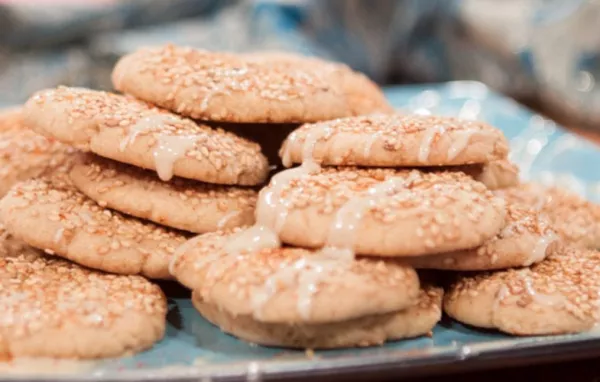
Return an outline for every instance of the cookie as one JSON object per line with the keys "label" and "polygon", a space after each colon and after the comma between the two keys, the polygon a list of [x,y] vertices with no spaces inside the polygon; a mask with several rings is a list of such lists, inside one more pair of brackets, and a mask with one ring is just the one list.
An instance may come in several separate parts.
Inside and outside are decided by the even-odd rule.
{"label": "cookie", "polygon": [[332,73],[339,72],[344,95],[348,101],[351,115],[360,115],[378,113],[392,113],[394,110],[379,87],[365,75],[354,71],[344,64],[326,61],[315,57],[309,57],[291,53],[272,51],[262,51],[253,53],[245,54],[246,57],[259,62],[286,67],[290,70],[296,70],[296,68],[301,67],[305,70],[313,70],[317,72],[328,71]]}
{"label": "cookie", "polygon": [[496,236],[487,241],[481,247],[427,256],[422,256],[409,259],[408,263],[416,268],[429,269],[475,271],[503,269],[507,268],[528,266],[539,262],[552,255],[559,246],[554,244],[558,239],[549,222],[546,218],[534,210],[520,205],[507,204],[506,225]]}
{"label": "cookie", "polygon": [[387,313],[405,309],[415,304],[419,289],[418,276],[413,269],[397,262],[332,254],[326,252],[290,247],[273,248],[275,243],[257,246],[258,237],[246,234],[252,230],[236,229],[228,233],[220,232],[201,235],[182,246],[171,267],[172,272],[179,282],[196,292],[203,301],[236,316],[247,315],[264,323],[320,323],[341,321],[368,315]]}
{"label": "cookie", "polygon": [[511,269],[504,271],[461,276],[446,292],[444,303],[444,311],[456,320],[473,326],[498,330],[515,335],[541,335],[575,333],[592,329],[600,318],[600,256],[599,252],[563,246],[558,252],[530,268]]}
{"label": "cookie", "polygon": [[[206,51],[168,45],[163,47],[142,49],[122,57],[113,70],[112,79],[114,87],[118,90],[194,119],[238,123],[300,123],[332,119],[370,111],[369,104],[355,95],[348,98],[345,94],[358,83],[364,86],[367,80],[344,66],[318,62],[309,67],[302,61],[273,59],[263,56],[250,56]],[[368,81],[368,94],[373,94],[373,85]],[[379,109],[377,102],[371,112]]]}
{"label": "cookie", "polygon": [[257,221],[275,231],[283,242],[292,245],[314,248],[328,246],[349,250],[362,255],[391,256],[417,256],[475,247],[496,235],[504,225],[504,204],[502,200],[494,197],[484,185],[459,172],[426,173],[415,170],[369,169],[359,169],[351,167],[323,168],[309,174],[302,166],[276,174],[269,185],[261,190],[257,206]]}
{"label": "cookie", "polygon": [[[482,164],[466,165],[450,167],[445,167],[442,169],[449,171],[461,171],[472,177],[476,180],[484,184],[488,189],[493,190],[502,189],[512,187],[519,185],[519,167],[506,159],[501,159]],[[433,168],[431,169],[439,172],[439,169]]]}
{"label": "cookie", "polygon": [[553,228],[565,244],[594,249],[600,248],[600,206],[586,200],[574,193],[557,187],[547,187],[534,183],[525,183],[517,187],[495,191],[496,195],[504,198],[510,203],[520,203],[538,210],[543,214],[547,216],[551,223]]}
{"label": "cookie", "polygon": [[29,247],[8,256],[0,256],[0,309],[2,316],[0,323],[0,358],[23,357],[43,357],[85,359],[122,356],[147,349],[162,338],[165,330],[167,306],[166,299],[159,287],[138,276],[125,276],[111,275],[86,269],[65,260],[47,257]]}
{"label": "cookie", "polygon": [[260,151],[259,145],[219,129],[214,129],[156,108],[132,98],[89,89],[61,87],[37,92],[24,106],[24,118],[27,125],[39,133],[104,157],[148,169],[156,170],[161,180],[170,180],[173,175],[211,183],[226,184],[255,185],[262,183],[268,174],[268,163]]}
{"label": "cookie", "polygon": [[505,158],[508,152],[508,145],[506,139],[501,131],[483,122],[462,120],[450,117],[411,115],[378,114],[366,116],[345,118],[311,124],[305,124],[288,136],[280,152],[284,165],[288,166],[305,161],[313,161],[325,165],[353,165],[373,167],[416,167],[457,165],[483,163]]}
{"label": "cookie", "polygon": [[383,314],[366,316],[338,322],[315,324],[300,324],[266,323],[255,320],[249,315],[234,315],[211,304],[204,302],[197,292],[192,294],[192,301],[195,308],[200,312],[202,316],[225,332],[255,344],[293,348],[322,349],[375,346],[382,344],[386,341],[417,337],[429,333],[441,318],[441,312],[442,288],[427,286],[419,292],[419,300],[417,304],[405,310]]}
{"label": "cookie", "polygon": [[32,246],[91,268],[119,274],[139,274],[152,278],[171,278],[168,269],[169,262],[174,252],[187,238],[184,234],[122,215],[101,207],[71,186],[54,183],[46,179],[26,181],[15,186],[0,202],[0,218],[7,230],[17,238]]}
{"label": "cookie", "polygon": [[[46,174],[65,164],[72,153],[74,149],[53,139],[42,136],[24,127],[20,121],[8,126],[0,126],[0,197],[6,194],[13,185],[19,182]],[[1,120],[0,125],[4,125]]]}
{"label": "cookie", "polygon": [[92,155],[87,155],[82,162],[74,166],[70,173],[71,180],[78,189],[100,205],[131,215],[174,228],[199,233],[211,232],[220,229],[229,229],[234,227],[253,224],[257,193],[255,189],[230,186],[215,185],[175,178],[168,182],[161,181],[151,172],[131,166]]}

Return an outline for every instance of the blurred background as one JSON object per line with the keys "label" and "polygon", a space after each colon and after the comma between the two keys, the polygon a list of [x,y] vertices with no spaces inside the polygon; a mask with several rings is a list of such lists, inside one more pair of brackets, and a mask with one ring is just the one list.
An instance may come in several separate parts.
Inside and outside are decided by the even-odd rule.
{"label": "blurred background", "polygon": [[9,106],[23,101],[35,90],[60,84],[110,89],[109,72],[118,57],[138,47],[169,42],[207,49],[237,51],[277,49],[299,52],[344,62],[356,69],[364,72],[382,85],[446,81],[462,79],[478,80],[570,125],[600,130],[600,91],[595,79],[600,77],[600,1],[592,0],[304,0],[273,1],[203,0],[0,0],[0,106]]}

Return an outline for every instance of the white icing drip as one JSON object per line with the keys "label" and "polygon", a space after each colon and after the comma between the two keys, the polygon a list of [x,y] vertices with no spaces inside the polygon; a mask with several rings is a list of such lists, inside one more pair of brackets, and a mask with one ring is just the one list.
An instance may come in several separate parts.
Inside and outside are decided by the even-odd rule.
{"label": "white icing drip", "polygon": [[217,228],[220,230],[226,227],[227,224],[235,217],[239,215],[241,211],[237,210],[238,211],[231,211],[226,214],[222,217],[221,217],[217,223]]}
{"label": "white icing drip", "polygon": [[295,144],[298,138],[298,134],[294,130],[288,137],[284,143],[282,149],[281,157],[283,166],[287,168],[292,167],[293,163],[291,155],[291,149]]}
{"label": "white icing drip", "polygon": [[176,161],[184,157],[188,150],[194,147],[197,140],[197,136],[190,136],[186,135],[182,136],[176,136],[160,135],[159,137],[153,153],[157,174],[161,180],[166,181],[170,180],[173,176],[173,167]]}
{"label": "white icing drip", "polygon": [[53,239],[54,243],[59,243],[62,239],[64,235],[65,228],[64,227],[60,227],[56,232]]}
{"label": "white icing drip", "polygon": [[119,149],[122,153],[127,147],[135,141],[139,134],[147,130],[159,129],[166,124],[173,123],[175,120],[173,116],[166,114],[158,114],[140,119],[137,123],[132,126],[128,128],[128,135],[120,143]]}
{"label": "white icing drip", "polygon": [[475,130],[466,130],[458,134],[458,136],[453,141],[448,151],[447,155],[447,159],[451,161],[457,157],[467,146],[468,148],[469,141],[471,137],[475,132]]}
{"label": "white icing drip", "polygon": [[328,136],[331,132],[331,128],[321,125],[317,125],[310,129],[307,134],[302,148],[302,166],[312,171],[320,169],[320,165],[315,161],[314,154],[315,147],[318,141],[323,138]]}
{"label": "white icing drip", "polygon": [[418,160],[422,163],[426,162],[428,160],[432,145],[435,138],[436,134],[442,134],[445,132],[445,128],[442,126],[435,126],[428,129],[425,132],[419,148]]}
{"label": "white icing drip", "polygon": [[363,157],[366,159],[370,158],[371,150],[376,141],[381,137],[382,133],[381,131],[377,131],[370,136],[366,142],[365,145],[363,149]]}
{"label": "white icing drip", "polygon": [[374,206],[377,202],[381,198],[405,186],[411,179],[414,174],[413,172],[407,179],[395,177],[386,180],[372,187],[367,190],[367,195],[358,197],[351,198],[338,210],[329,230],[326,242],[326,246],[330,251],[333,249],[349,252],[354,255],[355,240],[357,236],[357,231],[366,211]]}
{"label": "white icing drip", "polygon": [[266,280],[263,286],[255,290],[251,297],[254,314],[257,319],[262,318],[262,311],[264,307],[276,294],[280,287],[289,287],[297,284],[297,308],[298,312],[303,319],[309,319],[312,306],[312,299],[317,290],[318,285],[324,277],[333,271],[338,270],[347,263],[338,257],[328,255],[324,252],[320,252],[310,257],[302,258],[291,264],[284,264],[271,276]]}
{"label": "white icing drip", "polygon": [[228,240],[224,247],[224,251],[230,255],[236,255],[242,252],[257,252],[263,249],[272,248],[278,248],[281,244],[277,234],[265,225],[256,224],[255,225],[234,235]]}
{"label": "white icing drip", "polygon": [[525,276],[523,279],[525,286],[525,290],[532,298],[535,302],[541,304],[541,305],[552,306],[560,305],[564,303],[564,297],[557,295],[548,295],[537,292],[533,287],[531,279]]}
{"label": "white icing drip", "polygon": [[525,262],[524,265],[529,266],[542,260],[546,257],[546,251],[549,245],[556,240],[557,236],[553,233],[549,233],[541,237],[540,237],[529,257]]}

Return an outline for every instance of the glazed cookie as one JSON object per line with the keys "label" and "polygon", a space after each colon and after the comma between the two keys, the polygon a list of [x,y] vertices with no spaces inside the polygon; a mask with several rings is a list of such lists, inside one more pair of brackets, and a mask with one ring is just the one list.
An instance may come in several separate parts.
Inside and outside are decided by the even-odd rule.
{"label": "glazed cookie", "polygon": [[139,274],[152,278],[171,278],[167,268],[174,251],[188,238],[180,232],[168,230],[159,226],[128,217],[101,207],[71,186],[63,185],[44,179],[26,181],[15,186],[0,202],[0,219],[5,225],[7,230],[17,238],[32,246],[91,268],[119,274]]}
{"label": "glazed cookie", "polygon": [[357,83],[364,86],[368,83],[369,88],[361,90],[373,95],[372,83],[344,66],[330,64],[319,61],[308,67],[304,61],[275,59],[259,55],[250,56],[198,50],[168,45],[163,47],[142,49],[123,57],[117,64],[112,75],[113,84],[117,90],[195,119],[239,123],[299,123],[331,119],[366,112],[373,112],[379,109],[380,93],[371,111],[369,104],[354,94],[348,98],[346,92],[356,92]]}
{"label": "glazed cookie", "polygon": [[80,164],[75,165],[70,173],[71,179],[77,188],[100,205],[131,215],[171,227],[198,233],[210,232],[218,230],[253,224],[257,193],[254,189],[231,186],[224,186],[201,183],[180,178],[175,178],[168,182],[161,181],[151,172],[128,165],[87,154]]}
{"label": "glazed cookie", "polygon": [[381,256],[417,256],[470,248],[481,245],[498,233],[504,224],[505,207],[502,200],[493,196],[486,186],[459,172],[426,173],[415,170],[336,168],[323,168],[311,173],[302,166],[276,174],[268,186],[261,191],[257,205],[257,221],[271,228],[280,235],[281,241],[293,245],[315,248],[330,246],[353,251],[358,254]]}
{"label": "glazed cookie", "polygon": [[361,73],[352,71],[348,66],[340,63],[327,61],[313,57],[302,56],[297,54],[282,52],[264,51],[247,54],[244,56],[256,61],[286,67],[290,70],[297,70],[296,68],[301,67],[305,70],[313,70],[317,73],[327,71],[334,73],[338,72],[341,81],[344,94],[348,101],[352,115],[360,115],[378,113],[390,113],[394,112],[393,107],[389,104],[380,88],[366,76]]}
{"label": "glazed cookie", "polygon": [[147,349],[162,338],[165,328],[167,306],[165,297],[159,287],[138,276],[124,276],[110,275],[86,269],[64,260],[47,257],[29,248],[9,256],[0,256],[0,310],[3,316],[0,325],[0,357],[6,358],[19,357],[43,357],[85,359],[122,356]]}
{"label": "glazed cookie", "polygon": [[520,203],[538,210],[547,216],[553,228],[565,244],[594,249],[600,248],[600,206],[586,200],[574,193],[560,188],[543,186],[535,183],[527,183],[516,187],[503,190],[495,191],[496,195],[505,198],[508,203]]}
{"label": "glazed cookie", "polygon": [[11,187],[18,182],[43,175],[51,172],[65,164],[73,152],[75,150],[51,138],[47,138],[36,133],[24,127],[20,123],[9,128],[4,129],[0,128],[0,197],[6,194]]}
{"label": "glazed cookie", "polygon": [[427,286],[419,292],[419,302],[412,307],[398,312],[366,316],[338,322],[315,324],[264,323],[256,320],[249,315],[234,315],[202,300],[196,292],[192,294],[192,303],[202,316],[225,332],[250,342],[263,345],[296,348],[318,349],[374,346],[382,344],[386,341],[415,337],[429,333],[441,318],[441,302],[443,292],[441,288]]}
{"label": "glazed cookie", "polygon": [[528,266],[541,261],[556,251],[559,246],[552,244],[558,239],[549,222],[545,217],[539,215],[537,211],[520,205],[507,204],[506,225],[498,235],[476,248],[427,256],[414,257],[409,260],[409,265],[423,269],[460,270],[468,271],[491,270]]}
{"label": "glazed cookie", "polygon": [[148,169],[156,170],[161,180],[170,180],[173,175],[211,183],[226,184],[254,185],[262,183],[268,174],[268,163],[260,151],[260,146],[221,129],[214,129],[156,108],[132,98],[94,90],[61,87],[56,89],[39,91],[24,106],[24,117],[27,125],[39,133],[104,157]]}
{"label": "glazed cookie", "polygon": [[313,161],[326,165],[353,165],[375,167],[407,167],[441,166],[484,163],[505,158],[508,151],[508,144],[501,131],[483,122],[462,120],[450,117],[411,115],[378,114],[367,116],[344,118],[312,124],[305,124],[288,136],[280,152],[284,165],[288,166],[305,161]]}
{"label": "glazed cookie", "polygon": [[255,235],[252,228],[248,230],[237,229],[229,233],[218,232],[201,235],[181,247],[171,266],[172,273],[181,283],[196,292],[203,301],[235,316],[246,315],[264,323],[321,323],[342,321],[369,315],[388,313],[408,308],[416,303],[419,289],[419,281],[416,272],[411,268],[396,262],[365,258],[357,258],[331,253],[291,247],[276,247],[273,242],[256,246],[263,238]]}
{"label": "glazed cookie", "polygon": [[497,272],[462,276],[448,289],[444,302],[444,311],[455,319],[470,325],[486,328],[494,328],[507,333],[519,335],[539,335],[572,333],[591,330],[600,318],[600,294],[600,252],[564,247],[551,256],[530,268],[513,269]]}

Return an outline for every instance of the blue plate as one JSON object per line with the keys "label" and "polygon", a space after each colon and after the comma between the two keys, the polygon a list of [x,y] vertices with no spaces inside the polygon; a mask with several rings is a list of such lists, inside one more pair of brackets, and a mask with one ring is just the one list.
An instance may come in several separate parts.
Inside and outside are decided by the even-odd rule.
{"label": "blue plate", "polygon": [[[362,375],[410,376],[512,364],[530,364],[534,362],[590,357],[600,355],[600,332],[566,336],[517,338],[498,333],[472,329],[450,321],[440,323],[433,331],[433,336],[390,343],[378,348],[321,351],[310,353],[255,346],[238,340],[221,332],[199,316],[190,303],[188,292],[173,283],[163,285],[169,299],[168,327],[166,337],[152,349],[136,356],[93,363],[72,373],[51,376],[55,380],[116,380],[125,381],[148,380],[242,380],[257,381],[290,377],[295,380],[308,379],[320,376],[345,378]],[[445,84],[425,86],[391,87],[386,92],[391,102],[400,109],[423,114],[432,113],[482,119],[502,129],[511,141],[512,159],[522,166],[524,177],[569,187],[592,199],[599,200],[600,176],[595,167],[600,161],[600,152],[591,144],[561,129],[552,122],[493,92],[478,82],[453,82]],[[5,374],[3,379],[40,378],[44,376]]]}

